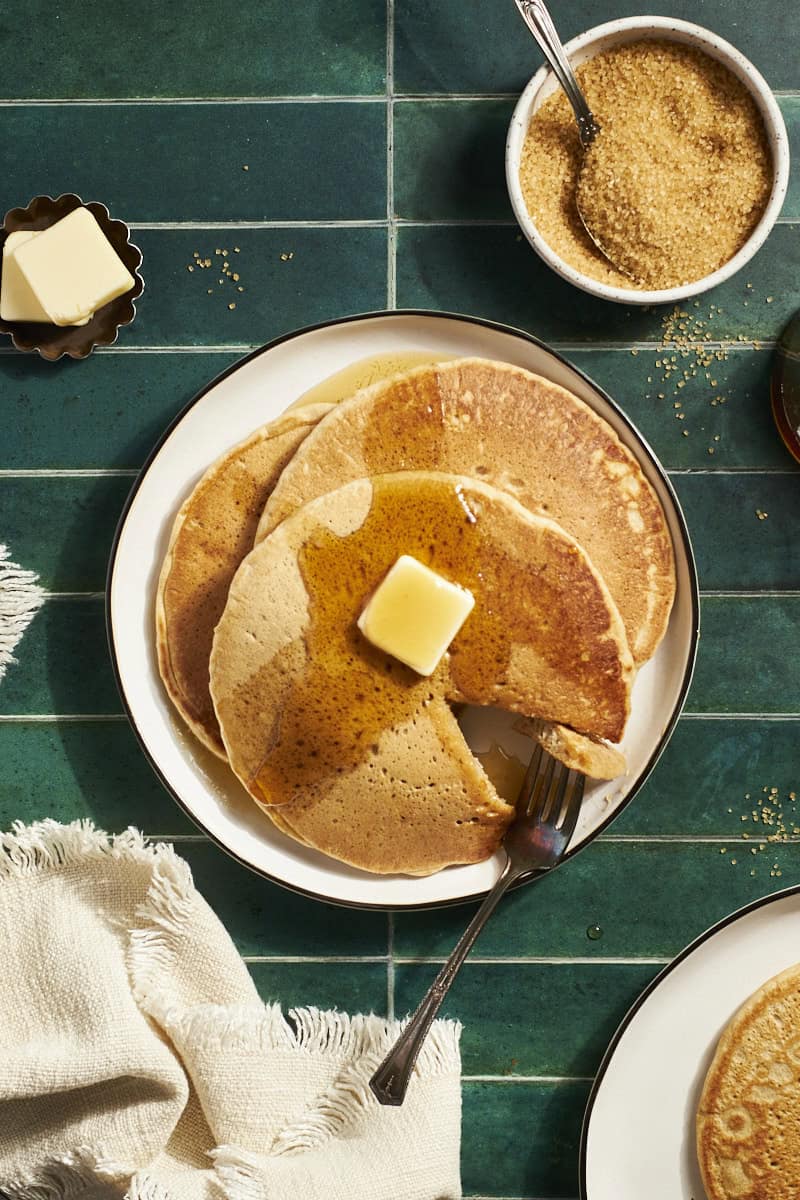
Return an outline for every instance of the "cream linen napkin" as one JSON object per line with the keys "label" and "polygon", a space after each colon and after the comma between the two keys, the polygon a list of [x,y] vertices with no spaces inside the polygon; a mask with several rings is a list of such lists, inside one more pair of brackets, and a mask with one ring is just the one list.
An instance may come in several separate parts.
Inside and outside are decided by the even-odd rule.
{"label": "cream linen napkin", "polygon": [[367,1080],[402,1026],[374,1017],[298,1008],[285,1019],[278,1004],[264,1005],[223,926],[194,888],[188,865],[167,845],[149,845],[135,829],[111,838],[85,821],[66,825],[47,820],[0,835],[0,1193],[3,1200],[128,1197],[132,1200],[446,1200],[459,1197],[460,1094],[459,1025],[435,1022],[402,1109],[380,1107],[369,1092]]}
{"label": "cream linen napkin", "polygon": [[39,576],[11,561],[7,547],[0,543],[0,679],[1,681],[9,665],[14,662],[13,651],[36,612],[43,602],[45,594],[37,582]]}

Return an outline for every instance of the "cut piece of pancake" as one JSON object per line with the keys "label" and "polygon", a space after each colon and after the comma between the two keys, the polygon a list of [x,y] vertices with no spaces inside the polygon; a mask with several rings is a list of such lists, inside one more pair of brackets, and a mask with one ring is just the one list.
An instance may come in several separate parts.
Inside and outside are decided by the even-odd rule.
{"label": "cut piece of pancake", "polygon": [[337,406],[320,423],[291,460],[270,497],[256,537],[258,541],[299,506],[353,479],[401,470],[445,471],[481,479],[513,494],[526,507],[552,517],[580,542],[608,585],[624,621],[631,650],[637,666],[651,657],[667,626],[676,584],[672,543],[661,504],[637,462],[606,421],[568,391],[519,367],[480,359],[463,359],[419,368],[361,392]]}
{"label": "cut piece of pancake", "polygon": [[626,773],[627,763],[623,752],[617,747],[578,732],[563,725],[549,723],[538,719],[523,718],[514,724],[516,729],[537,741],[547,752],[572,769],[597,780],[610,780]]}
{"label": "cut piece of pancake", "polygon": [[177,514],[160,576],[156,601],[156,634],[159,669],[169,697],[194,734],[218,756],[226,757],[208,687],[208,664],[214,628],[223,611],[230,582],[244,555],[250,550],[260,514],[270,492],[292,454],[330,405],[315,405],[287,414],[260,428],[217,460],[203,475]]}
{"label": "cut piece of pancake", "polygon": [[800,966],[794,966],[767,981],[739,1010],[723,1032],[699,1101],[696,1126],[698,1159],[708,1200],[786,1200],[800,1196],[800,1040]]}
{"label": "cut piece of pancake", "polygon": [[[618,739],[627,719],[633,667],[622,621],[606,585],[578,543],[550,519],[531,513],[505,492],[468,478],[434,473],[406,472],[352,482],[295,512],[245,558],[234,579],[214,639],[210,665],[211,691],[230,765],[262,807],[279,806],[281,825],[326,854],[376,873],[428,874],[448,864],[479,861],[494,852],[512,815],[469,750],[449,704],[492,705],[569,724],[593,734]],[[432,676],[425,679],[367,642],[355,624],[372,592],[403,552],[473,592],[476,605]]]}

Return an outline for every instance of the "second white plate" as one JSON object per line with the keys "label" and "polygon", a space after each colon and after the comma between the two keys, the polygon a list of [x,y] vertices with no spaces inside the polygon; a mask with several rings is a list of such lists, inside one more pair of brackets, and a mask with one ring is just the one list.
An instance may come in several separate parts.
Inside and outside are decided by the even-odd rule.
{"label": "second white plate", "polygon": [[[349,867],[302,846],[278,832],[225,767],[183,730],[161,686],[154,649],[154,598],[157,579],[176,511],[205,468],[228,448],[277,415],[311,387],[356,361],[378,354],[426,351],[444,356],[478,356],[515,363],[568,388],[605,418],[635,455],[663,503],[677,556],[677,593],[669,629],[653,660],[642,669],[635,684],[631,718],[623,745],[630,768],[626,778],[588,787],[571,852],[597,834],[642,784],[668,739],[686,694],[694,662],[698,628],[698,602],[695,570],[686,526],[669,481],[646,442],[612,401],[586,377],[534,338],[513,329],[465,317],[416,312],[372,315],[328,323],[281,338],[245,359],[209,385],[182,412],[157,445],[133,489],[119,527],[110,563],[107,610],[110,646],[121,694],[141,744],[163,782],[199,826],[238,860],[266,876],[315,897],[351,905],[385,908],[427,906],[473,898],[487,891],[499,872],[499,857],[476,865],[453,867],[425,878],[375,876]],[[493,740],[524,759],[530,752],[530,741],[511,731],[511,720],[491,710],[473,710],[464,724],[472,749],[486,750]]]}
{"label": "second white plate", "polygon": [[800,887],[790,888],[733,913],[693,942],[647,989],[620,1026],[602,1064],[589,1101],[582,1138],[580,1175],[582,1200],[703,1200],[704,1192],[695,1151],[695,1115],[702,1087],[723,1029],[743,1003],[768,979],[800,961]]}

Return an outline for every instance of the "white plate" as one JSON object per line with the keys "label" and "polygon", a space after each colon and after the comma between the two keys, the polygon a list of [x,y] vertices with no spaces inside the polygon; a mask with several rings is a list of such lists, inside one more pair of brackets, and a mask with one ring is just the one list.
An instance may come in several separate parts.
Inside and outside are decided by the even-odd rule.
{"label": "white plate", "polygon": [[800,961],[800,888],[794,886],[731,914],[696,940],[654,980],[624,1020],[603,1060],[588,1104],[581,1143],[581,1197],[586,1200],[703,1200],[704,1192],[695,1151],[695,1113],[702,1087],[722,1030],[742,1004],[769,978]]}
{"label": "white plate", "polygon": [[[640,786],[666,743],[687,692],[695,657],[698,623],[696,576],[688,534],[672,488],[649,447],[612,401],[582,374],[534,338],[507,327],[463,317],[418,312],[369,315],[321,325],[281,338],[241,361],[202,391],[172,424],[154,450],[133,489],[120,523],[110,562],[107,607],[110,644],[121,695],[144,750],[166,786],[202,829],[236,858],[271,879],[316,897],[351,905],[383,907],[428,906],[476,897],[490,888],[499,870],[498,858],[476,865],[453,867],[426,878],[376,876],[355,870],[299,845],[277,831],[223,766],[182,729],[162,688],[155,659],[153,606],[157,578],[176,510],[208,464],[258,426],[276,416],[310,387],[355,361],[384,352],[419,350],[453,356],[481,356],[517,364],[563,385],[603,415],[636,457],[661,498],[671,530],[677,561],[677,596],[669,629],[654,659],[641,670],[634,687],[633,711],[624,743],[630,769],[626,779],[588,787],[572,849],[596,834]],[[474,749],[483,750],[495,739],[525,758],[531,743],[510,731],[510,720],[493,713],[471,713],[464,724]]]}

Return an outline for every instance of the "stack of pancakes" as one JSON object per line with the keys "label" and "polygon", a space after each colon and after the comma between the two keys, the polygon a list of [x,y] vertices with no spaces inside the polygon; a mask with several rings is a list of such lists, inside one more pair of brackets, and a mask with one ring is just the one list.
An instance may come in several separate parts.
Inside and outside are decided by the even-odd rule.
{"label": "stack of pancakes", "polygon": [[699,1163],[708,1200],[792,1200],[800,1195],[800,1159],[797,1152],[800,1135],[800,967],[795,966],[770,979],[747,1001],[725,1029],[706,1078],[697,1113],[697,1147]]}
{"label": "stack of pancakes", "polygon": [[[207,470],[177,515],[160,579],[156,606],[159,665],[169,696],[197,738],[223,758],[280,830],[334,857],[373,872],[427,874],[449,864],[479,861],[494,852],[513,814],[468,748],[451,709],[461,703],[500,706],[524,718],[527,730],[556,756],[588,774],[608,778],[626,769],[620,751],[635,670],[652,655],[666,628],[674,595],[674,555],[662,508],[638,464],[607,423],[569,392],[520,368],[477,358],[421,366],[359,392],[338,404],[296,407],[231,450]],[[476,606],[432,676],[424,679],[366,641],[355,623],[371,595],[400,554],[409,554],[474,594]]]}

